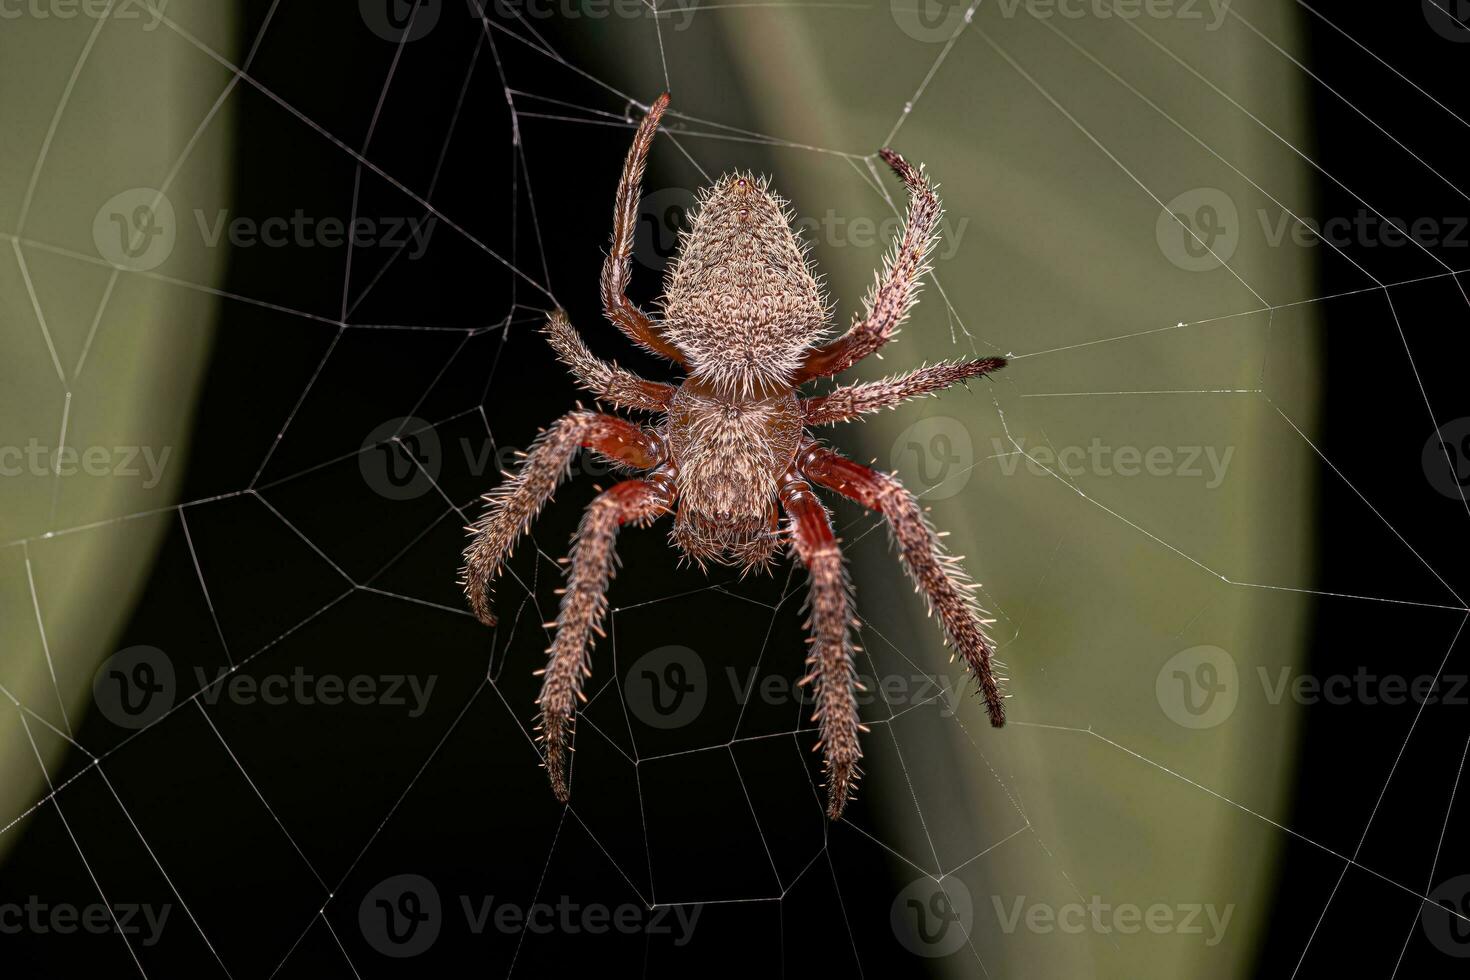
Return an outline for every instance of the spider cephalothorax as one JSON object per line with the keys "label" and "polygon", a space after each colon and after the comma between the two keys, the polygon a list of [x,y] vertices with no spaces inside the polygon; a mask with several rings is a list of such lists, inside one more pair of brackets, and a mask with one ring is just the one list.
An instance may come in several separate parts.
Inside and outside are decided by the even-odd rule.
{"label": "spider cephalothorax", "polygon": [[790,209],[763,179],[740,173],[725,176],[704,192],[671,264],[657,320],[626,298],[641,182],[649,148],[669,100],[666,94],[655,101],[635,136],[618,189],[612,243],[600,282],[604,307],[612,323],[639,346],[676,362],[688,375],[679,385],[650,382],[591,354],[560,309],[551,313],[544,331],[562,361],[598,399],[620,408],[655,413],[656,422],[644,428],[613,415],[576,410],[540,435],[519,471],[485,497],[488,506],[465,553],[464,584],[471,607],[484,623],[494,624],[488,590],[517,539],[550,496],[583,447],[646,475],[616,484],[590,503],[574,539],[560,612],[539,699],[548,773],[557,798],[569,799],[566,754],[595,631],[600,634],[618,527],[674,513],[673,543],[694,561],[763,567],[787,541],[810,573],[808,673],[828,776],[828,815],[839,817],[853,788],[861,755],[853,662],[851,591],[829,517],[811,484],[834,490],[885,516],[904,565],[976,678],[993,725],[1003,725],[1004,709],[990,643],[966,573],[943,549],[916,499],[894,477],[854,463],[817,442],[805,429],[851,419],[1001,368],[1003,358],[943,362],[876,382],[841,386],[823,396],[801,397],[800,385],[844,371],[888,342],[913,306],[936,236],[941,207],[924,174],[890,150],[880,152],[911,193],[907,220],[859,317],[842,336],[827,341],[830,308],[792,225]]}

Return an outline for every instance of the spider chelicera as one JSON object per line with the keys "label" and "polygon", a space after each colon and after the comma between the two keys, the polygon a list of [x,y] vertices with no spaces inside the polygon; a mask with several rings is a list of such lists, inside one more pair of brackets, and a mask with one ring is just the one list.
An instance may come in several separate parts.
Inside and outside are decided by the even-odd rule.
{"label": "spider chelicera", "polygon": [[949,643],[973,672],[993,726],[1004,724],[1004,707],[984,619],[959,561],[946,553],[915,497],[893,476],[852,462],[807,434],[807,427],[850,420],[1004,367],[1003,358],[938,363],[878,381],[840,386],[822,396],[801,397],[799,386],[846,370],[887,343],[910,312],[937,236],[941,206],[923,171],[886,148],[880,155],[907,187],[910,198],[906,221],[865,301],[865,313],[837,338],[827,340],[831,311],[792,225],[792,213],[765,181],[743,172],[724,176],[703,193],[668,271],[659,317],[651,317],[626,297],[646,157],[670,98],[656,99],[636,132],[618,187],[611,245],[600,279],[605,314],[633,343],[682,367],[687,377],[677,385],[649,381],[593,355],[560,309],[551,313],[543,331],[562,362],[601,403],[659,416],[652,425],[640,426],[614,415],[578,410],[559,419],[538,437],[517,472],[486,496],[487,510],[473,528],[462,579],[471,608],[483,623],[494,625],[488,589],[516,542],[568,472],[573,455],[585,447],[642,476],[609,487],[588,506],[574,540],[539,699],[546,766],[557,799],[569,799],[567,761],[574,711],[590,668],[589,651],[607,608],[606,590],[615,564],[614,539],[621,524],[646,525],[667,512],[675,515],[671,542],[702,567],[709,561],[752,568],[767,565],[787,539],[809,574],[807,670],[825,763],[829,818],[839,818],[857,780],[862,727],[856,706],[851,588],[828,514],[812,486],[826,487],[881,514],[887,521],[904,567],[941,621]]}

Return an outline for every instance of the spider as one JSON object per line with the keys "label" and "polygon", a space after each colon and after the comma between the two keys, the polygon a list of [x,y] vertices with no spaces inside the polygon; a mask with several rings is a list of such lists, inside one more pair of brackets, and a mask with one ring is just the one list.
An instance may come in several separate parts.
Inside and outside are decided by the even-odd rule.
{"label": "spider", "polygon": [[814,484],[847,497],[885,517],[905,569],[941,621],[948,642],[973,672],[993,726],[1004,725],[1004,706],[983,616],[958,558],[947,555],[918,502],[896,477],[853,462],[813,439],[806,428],[851,420],[1004,367],[1004,358],[938,363],[879,381],[846,385],[812,398],[797,394],[802,384],[847,370],[888,343],[913,307],[937,234],[941,205],[925,174],[888,148],[879,153],[909,190],[907,218],[865,302],[865,312],[841,335],[828,340],[831,309],[791,223],[793,214],[765,180],[744,172],[725,175],[703,191],[669,268],[657,319],[626,297],[646,158],[669,100],[666,92],[653,103],[636,132],[618,185],[611,245],[600,278],[606,316],[635,345],[677,363],[687,375],[678,385],[649,381],[592,354],[561,309],[550,313],[543,332],[560,360],[601,403],[658,416],[652,425],[637,425],[618,416],[579,409],[564,416],[539,435],[517,471],[483,498],[488,507],[471,532],[462,578],[470,607],[485,625],[495,625],[488,589],[514,547],[584,447],[641,476],[616,483],[589,503],[573,539],[560,606],[539,696],[540,732],[552,791],[563,804],[569,800],[567,764],[575,708],[590,670],[590,651],[607,609],[606,591],[615,566],[614,541],[621,524],[647,525],[666,513],[674,514],[672,543],[693,561],[765,568],[787,540],[809,574],[807,673],[800,683],[812,686],[831,820],[840,817],[859,776],[861,725],[855,698],[852,591],[831,522]]}

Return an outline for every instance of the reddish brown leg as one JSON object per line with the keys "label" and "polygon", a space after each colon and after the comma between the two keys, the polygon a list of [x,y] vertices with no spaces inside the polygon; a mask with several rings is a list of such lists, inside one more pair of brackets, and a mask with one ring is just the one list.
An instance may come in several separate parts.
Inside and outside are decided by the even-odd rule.
{"label": "reddish brown leg", "polygon": [[483,517],[469,529],[474,538],[465,553],[462,581],[470,605],[476,616],[488,626],[496,621],[490,606],[489,588],[515,544],[567,473],[571,460],[579,448],[588,447],[613,461],[638,469],[650,469],[660,464],[667,455],[662,438],[621,418],[581,410],[562,417],[536,439],[519,470],[482,498],[488,504]]}
{"label": "reddish brown leg", "polygon": [[973,594],[975,588],[956,558],[946,554],[916,499],[896,478],[855,463],[830,450],[809,443],[798,459],[799,470],[818,484],[838,492],[885,516],[907,572],[926,595],[931,613],[937,612],[951,646],[963,657],[978,682],[993,727],[1004,725],[1004,698],[994,671],[994,650],[984,627],[993,621],[983,619]]}
{"label": "reddish brown leg", "polygon": [[589,653],[593,645],[592,634],[604,635],[600,625],[607,607],[606,592],[616,564],[614,545],[619,526],[629,523],[646,524],[670,509],[674,501],[673,471],[665,466],[644,479],[622,481],[594,499],[585,512],[570,554],[570,563],[553,642],[538,702],[542,714],[541,736],[545,744],[546,766],[554,794],[564,804],[569,798],[566,758],[570,745],[572,720],[578,700],[586,700],[581,689],[584,678],[590,675]]}
{"label": "reddish brown leg", "polygon": [[851,589],[827,512],[808,483],[793,472],[788,475],[780,491],[781,505],[789,517],[795,551],[809,572],[808,622],[811,650],[807,659],[808,672],[799,684],[812,684],[816,708],[812,719],[819,723],[818,747],[823,749],[827,774],[828,816],[833,820],[839,819],[859,777],[858,763],[861,757],[859,733],[865,730],[859,721],[855,697],[856,680],[849,632]]}
{"label": "reddish brown leg", "polygon": [[679,350],[660,335],[654,322],[625,295],[631,278],[631,264],[641,192],[647,157],[660,120],[669,105],[669,96],[664,92],[653,104],[636,131],[617,190],[611,246],[603,267],[601,278],[602,299],[606,315],[621,332],[639,346],[682,364],[685,360]]}
{"label": "reddish brown leg", "polygon": [[928,270],[928,255],[938,240],[938,223],[942,213],[940,202],[922,171],[911,165],[890,148],[879,153],[909,189],[910,196],[909,209],[903,230],[886,259],[883,273],[866,298],[866,315],[851,326],[847,333],[826,345],[811,350],[797,375],[794,383],[837,374],[878,350],[891,339],[915,303],[921,278]]}

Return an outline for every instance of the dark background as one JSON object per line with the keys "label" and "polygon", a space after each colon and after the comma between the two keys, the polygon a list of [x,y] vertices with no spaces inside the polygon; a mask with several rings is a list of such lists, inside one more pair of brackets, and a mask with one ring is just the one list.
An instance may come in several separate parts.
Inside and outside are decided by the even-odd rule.
{"label": "dark background", "polygon": [[[549,299],[442,222],[421,259],[384,247],[355,248],[345,291],[342,250],[234,249],[227,289],[321,318],[226,301],[199,406],[184,500],[253,491],[195,508],[166,540],[120,648],[138,643],[168,649],[182,686],[235,662],[244,676],[293,671],[434,677],[435,689],[421,718],[384,706],[189,704],[138,736],[91,712],[77,740],[109,756],[110,784],[74,753],[64,822],[46,813],[29,822],[0,875],[7,897],[69,890],[86,905],[97,877],[109,894],[165,905],[176,887],[237,976],[505,975],[608,969],[620,974],[889,975],[923,968],[893,937],[887,909],[908,875],[859,835],[872,819],[862,795],[836,827],[823,820],[810,741],[789,708],[709,712],[675,734],[646,727],[608,693],[592,702],[578,740],[572,809],[554,803],[529,738],[559,556],[597,480],[573,480],[540,519],[499,594],[503,626],[490,632],[464,614],[455,576],[464,512],[498,477],[471,457],[525,445],[579,396],[533,329]],[[249,66],[251,76],[449,214],[470,235],[524,269],[541,269],[595,350],[655,378],[667,370],[621,343],[599,314],[595,286],[628,129],[620,124],[551,128],[514,146],[501,77],[529,78],[541,56],[506,38],[449,29],[396,49],[322,5],[284,4]],[[1462,378],[1470,311],[1454,278],[1438,277],[1371,301],[1324,302],[1326,457],[1393,519],[1463,594],[1464,506],[1405,474],[1432,433],[1417,393],[1421,379],[1441,422],[1470,414]],[[1304,708],[1297,799],[1282,823],[1397,880],[1422,885],[1435,850],[1441,875],[1468,865],[1463,801],[1440,843],[1437,827],[1470,726],[1464,705]],[[680,569],[661,532],[624,534],[610,640],[600,647],[590,692],[631,667],[627,653],[678,644],[697,647],[708,664],[745,664],[753,650],[793,677],[803,655],[799,584],[784,564],[768,579]],[[1457,183],[1463,180],[1465,46],[1431,36],[1417,12],[1333,4],[1331,18],[1444,101],[1441,111],[1306,11],[1313,68]],[[1275,904],[1257,975],[1277,976],[1390,975],[1420,903],[1309,842],[1286,834]],[[247,83],[236,97],[238,213],[426,217],[422,209]],[[1470,673],[1451,611],[1322,600],[1311,638],[1312,672],[1392,658],[1403,673]],[[1467,198],[1431,175],[1405,182],[1404,153],[1386,137],[1367,141],[1353,108],[1316,87],[1314,159],[1390,216],[1470,214]],[[710,900],[688,945],[663,935],[471,933],[459,898],[617,905]],[[429,879],[444,905],[438,941],[413,959],[387,958],[369,942],[358,915],[381,882],[405,874]],[[66,977],[121,964],[116,936],[6,939],[3,974]],[[1329,592],[1346,568],[1390,596],[1405,567],[1402,545],[1376,525],[1370,534],[1322,534],[1318,588]],[[150,976],[209,976],[219,966],[177,907],[165,943],[139,952]],[[1346,250],[1383,283],[1440,272],[1418,249],[1353,247]],[[1333,530],[1377,521],[1348,486],[1323,478],[1319,525]],[[1373,279],[1322,249],[1318,296],[1372,288]],[[1453,963],[1413,930],[1398,976],[1448,976]],[[580,106],[615,101],[568,73],[545,73],[536,89]],[[609,57],[552,18],[536,28],[576,64]],[[364,475],[391,468],[423,493],[388,500]],[[1361,205],[1323,177],[1318,214],[1355,214]],[[83,867],[68,834],[117,841]],[[1470,266],[1465,242],[1433,249],[1452,270]],[[240,37],[254,38],[266,3],[248,3]],[[634,298],[651,300],[658,277],[639,266]],[[730,165],[761,167],[760,153],[741,143]],[[402,432],[404,444],[361,448],[373,433]],[[436,470],[433,487],[412,483],[415,460]],[[392,423],[408,415],[433,424],[432,436]],[[152,856],[128,828],[118,797],[145,833]],[[372,123],[388,71],[394,80]]]}
{"label": "dark background", "polygon": [[[1410,462],[1434,436],[1419,389],[1427,391],[1435,417],[1461,440],[1470,406],[1464,377],[1470,322],[1466,276],[1452,277],[1414,246],[1376,244],[1372,233],[1344,250],[1364,271],[1330,249],[1319,248],[1318,295],[1330,296],[1428,276],[1423,282],[1321,304],[1325,355],[1322,451],[1445,580],[1443,587],[1344,481],[1325,470],[1318,492],[1319,590],[1406,597],[1409,583],[1427,582],[1424,595],[1466,593],[1464,503],[1435,489],[1453,490],[1447,466],[1439,462],[1422,481]],[[1457,678],[1438,689],[1457,698],[1396,706],[1355,700],[1305,707],[1295,807],[1283,824],[1385,876],[1429,891],[1470,865],[1464,788],[1443,828],[1470,727],[1463,680],[1470,670],[1460,612],[1330,598],[1317,604],[1308,670],[1319,676],[1356,672],[1362,664],[1381,674]],[[1463,76],[1470,50],[1464,31],[1458,44],[1433,34],[1417,10],[1342,4],[1312,6],[1447,106],[1441,110],[1323,20],[1301,11],[1311,43],[1309,68],[1342,96],[1312,85],[1315,144],[1306,151],[1333,176],[1317,173],[1317,215],[1356,217],[1364,207],[1349,190],[1389,218],[1441,217],[1443,243],[1428,249],[1452,271],[1470,269],[1470,232],[1463,228],[1470,205],[1463,194],[1465,116]],[[1408,934],[1398,977],[1456,976],[1464,961],[1445,956],[1414,924],[1421,902],[1360,867],[1352,867],[1299,837],[1287,835],[1273,914],[1259,960],[1261,975],[1391,975]],[[1354,107],[1371,117],[1456,186],[1450,187],[1363,120]],[[1460,488],[1470,485],[1470,464],[1461,445],[1454,458]],[[1459,949],[1470,952],[1470,935],[1460,922]],[[1437,875],[1428,875],[1438,849]]]}

